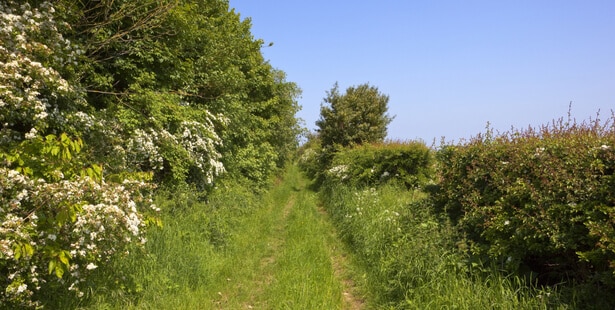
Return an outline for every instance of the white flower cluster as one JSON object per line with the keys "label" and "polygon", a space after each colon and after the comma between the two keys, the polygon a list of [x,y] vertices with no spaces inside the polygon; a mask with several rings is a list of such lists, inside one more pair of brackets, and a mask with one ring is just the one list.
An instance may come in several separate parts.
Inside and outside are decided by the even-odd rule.
{"label": "white flower cluster", "polygon": [[[225,168],[220,160],[222,156],[217,150],[217,147],[222,145],[222,140],[215,131],[212,120],[209,118],[205,124],[193,121],[188,121],[182,122],[181,136],[178,137],[182,146],[187,150],[191,160],[201,171],[205,175],[207,184],[212,184],[215,177],[225,172]],[[210,114],[210,118],[215,117]]]}
{"label": "white flower cluster", "polygon": [[349,177],[347,173],[349,168],[348,167],[347,165],[340,165],[332,167],[328,171],[328,173],[342,180],[346,180]]}
{"label": "white flower cluster", "polygon": [[159,151],[157,144],[159,140],[159,136],[157,132],[150,128],[149,130],[145,131],[140,129],[136,129],[132,137],[128,141],[127,148],[129,157],[128,162],[141,166],[147,163],[151,169],[158,170],[162,170],[164,161],[162,156]]}
{"label": "white flower cluster", "polygon": [[[36,302],[28,299],[48,282],[55,281],[69,285],[68,289],[75,292],[79,297],[83,295],[82,287],[89,272],[107,261],[135,241],[145,242],[142,228],[145,224],[137,207],[142,206],[157,210],[151,200],[143,195],[149,187],[143,182],[127,181],[122,184],[95,182],[88,177],[75,179],[71,181],[65,180],[55,183],[48,183],[43,180],[33,180],[14,170],[0,167],[0,269],[8,273],[8,280],[5,287],[0,288],[0,303],[18,300],[27,300],[29,306],[36,306]],[[46,269],[50,261],[54,259],[50,254],[50,249],[69,252],[70,262],[61,280],[53,273],[50,277]],[[60,217],[64,213],[66,218]]]}
{"label": "white flower cluster", "polygon": [[299,162],[304,163],[308,163],[315,158],[318,154],[315,150],[310,148],[311,149],[306,149],[304,153],[300,156],[299,161]]}
{"label": "white flower cluster", "polygon": [[[19,140],[24,138],[23,134],[14,132],[9,129],[15,125],[27,125],[36,130],[44,129],[50,121],[57,122],[62,122],[65,118],[59,111],[55,102],[61,98],[71,98],[72,104],[82,104],[80,100],[75,100],[77,92],[60,74],[54,67],[60,67],[69,62],[74,62],[80,51],[73,48],[70,42],[59,33],[53,17],[54,7],[48,2],[44,2],[37,8],[32,9],[28,3],[19,5],[12,2],[0,3],[0,123],[4,125],[0,133],[0,140],[5,141]],[[32,131],[25,138],[32,139]]]}
{"label": "white flower cluster", "polygon": [[204,123],[193,121],[183,121],[174,135],[166,130],[157,131],[150,128],[146,130],[138,129],[135,130],[132,137],[128,141],[126,151],[126,162],[129,164],[139,166],[146,169],[161,170],[164,168],[164,155],[160,148],[164,144],[178,147],[184,150],[187,156],[186,160],[195,166],[205,177],[207,184],[212,184],[215,177],[225,172],[225,168],[221,160],[222,154],[216,149],[222,145],[222,140],[215,131],[213,121],[225,122],[226,118],[208,113],[209,118]]}
{"label": "white flower cluster", "polygon": [[369,205],[378,203],[379,201],[379,195],[378,191],[374,188],[371,188],[356,192],[354,194],[357,203],[360,204],[365,204]]}

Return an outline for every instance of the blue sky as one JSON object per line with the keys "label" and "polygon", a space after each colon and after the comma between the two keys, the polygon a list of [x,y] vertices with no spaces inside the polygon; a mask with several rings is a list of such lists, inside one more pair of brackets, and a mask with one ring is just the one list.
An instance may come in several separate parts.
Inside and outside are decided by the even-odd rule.
{"label": "blue sky", "polygon": [[[230,6],[244,18],[251,18],[253,36],[266,42],[261,52],[274,67],[286,72],[288,80],[296,83],[304,91],[299,101],[303,108],[299,115],[310,129],[315,129],[314,123],[319,117],[322,100],[337,80],[342,91],[350,86],[369,83],[390,97],[389,114],[395,117],[388,130],[389,138],[405,140],[422,139],[428,144],[444,136],[447,141],[468,138],[484,131],[488,121],[496,131],[537,126],[568,115],[568,104],[572,101],[572,116],[579,120],[590,119],[601,109],[601,118],[608,118],[615,107],[615,1],[522,0],[518,1],[434,1],[386,0],[376,1],[316,0],[310,1],[230,0]],[[270,41],[274,46],[266,47]]]}

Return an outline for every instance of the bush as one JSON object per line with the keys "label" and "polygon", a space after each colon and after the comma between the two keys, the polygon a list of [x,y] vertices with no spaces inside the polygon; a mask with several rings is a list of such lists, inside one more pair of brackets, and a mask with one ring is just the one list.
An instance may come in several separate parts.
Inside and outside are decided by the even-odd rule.
{"label": "bush", "polygon": [[430,149],[421,142],[394,142],[381,144],[367,144],[348,149],[344,149],[334,154],[331,166],[328,170],[328,176],[338,179],[345,183],[363,186],[374,186],[394,180],[404,185],[408,188],[420,187],[430,181],[432,170],[432,157]]}
{"label": "bush", "polygon": [[571,277],[583,281],[593,280],[597,275],[604,281],[614,284],[611,272],[615,271],[615,234],[613,229],[615,222],[615,176],[615,128],[612,123],[613,119],[604,124],[597,120],[579,124],[560,120],[538,129],[517,130],[495,136],[491,132],[473,138],[465,144],[443,146],[438,153],[440,188],[437,198],[440,203],[467,236],[473,252],[503,263],[511,269],[527,268],[541,275],[539,279],[547,283],[561,281],[563,276]]}

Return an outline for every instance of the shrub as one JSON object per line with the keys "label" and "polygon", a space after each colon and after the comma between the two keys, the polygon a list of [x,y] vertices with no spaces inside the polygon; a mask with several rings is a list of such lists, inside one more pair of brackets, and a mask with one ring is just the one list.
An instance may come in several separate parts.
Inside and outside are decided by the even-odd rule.
{"label": "shrub", "polygon": [[157,210],[149,197],[153,187],[145,182],[125,180],[121,183],[107,182],[102,178],[102,167],[95,165],[85,168],[78,158],[81,142],[77,139],[73,140],[64,134],[60,136],[34,137],[19,144],[9,153],[0,152],[0,158],[9,168],[0,166],[0,272],[5,278],[0,295],[0,307],[41,307],[44,296],[57,289],[72,291],[79,297],[83,296],[92,270],[120,255],[131,245],[145,243],[143,229],[148,221],[143,212],[149,208]]}
{"label": "shrub", "polygon": [[421,142],[393,142],[381,144],[367,144],[339,151],[333,157],[331,166],[328,170],[328,176],[332,177],[347,183],[364,186],[373,186],[386,183],[393,180],[402,184],[409,188],[417,187],[425,184],[430,181],[432,169],[432,157],[430,149]]}
{"label": "shrub", "polygon": [[[560,281],[563,275],[572,276],[579,280],[590,280],[593,276],[608,275],[608,268],[615,272],[614,222],[615,182],[615,128],[611,122],[602,123],[598,120],[583,123],[565,122],[561,119],[538,129],[517,130],[495,136],[490,132],[473,138],[465,144],[443,146],[438,153],[439,176],[441,180],[438,198],[441,205],[452,217],[467,236],[473,252],[502,262],[512,269],[528,267],[534,272],[538,272],[545,282]],[[612,281],[613,277],[607,277],[606,281]]]}

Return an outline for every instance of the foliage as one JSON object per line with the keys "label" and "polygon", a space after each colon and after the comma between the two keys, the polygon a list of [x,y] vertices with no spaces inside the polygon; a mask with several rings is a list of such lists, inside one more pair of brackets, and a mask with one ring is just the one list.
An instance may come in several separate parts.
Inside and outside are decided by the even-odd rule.
{"label": "foliage", "polygon": [[0,3],[0,43],[0,121],[2,125],[0,132],[0,272],[6,280],[2,285],[0,304],[3,308],[20,307],[36,307],[42,305],[45,294],[55,287],[67,289],[83,297],[88,276],[98,265],[103,264],[116,255],[121,255],[124,248],[134,240],[139,243],[142,239],[142,228],[145,224],[142,210],[152,203],[146,197],[149,186],[141,182],[126,181],[122,184],[104,182],[102,175],[102,166],[89,163],[82,150],[85,146],[78,134],[95,120],[88,112],[84,97],[68,74],[62,68],[73,63],[81,52],[58,31],[68,26],[54,20],[54,7],[46,1],[33,9],[29,4]]}
{"label": "foliage", "polygon": [[323,163],[319,163],[323,153],[323,152],[319,136],[316,134],[311,133],[307,135],[307,140],[298,150],[297,159],[297,163],[303,172],[307,174],[307,176],[314,180],[319,178],[319,175],[324,175]]}
{"label": "foliage", "polygon": [[392,142],[380,144],[365,144],[351,148],[343,149],[335,154],[332,161],[331,168],[327,171],[329,177],[336,178],[348,183],[363,186],[376,186],[391,181],[395,181],[409,188],[423,186],[430,180],[432,172],[432,159],[431,150],[421,142]]}
{"label": "foliage", "polygon": [[347,88],[346,93],[342,95],[339,91],[337,82],[331,90],[327,92],[327,96],[324,100],[325,105],[321,105],[321,113],[320,118],[316,123],[323,147],[328,149],[338,145],[344,147],[368,143],[382,142],[386,136],[387,126],[391,122],[392,118],[387,115],[389,96],[380,93],[377,87],[364,84]]}
{"label": "foliage", "polygon": [[612,118],[606,124],[597,120],[581,123],[560,120],[538,129],[529,128],[523,131],[514,131],[494,136],[491,132],[475,137],[465,144],[444,146],[439,152],[439,173],[441,179],[439,197],[441,206],[451,214],[466,235],[474,253],[487,256],[496,261],[500,261],[512,270],[528,270],[536,273],[544,284],[562,281],[562,277],[583,282],[596,281],[612,285],[615,257],[613,226],[615,153],[615,129]]}
{"label": "foliage", "polygon": [[38,307],[57,290],[72,290],[82,297],[95,267],[110,263],[127,249],[141,246],[146,223],[160,223],[151,213],[156,211],[149,197],[156,183],[173,188],[193,188],[210,191],[224,171],[263,187],[270,175],[290,158],[301,129],[295,116],[299,91],[295,84],[286,81],[283,72],[273,69],[260,53],[262,41],[251,38],[249,20],[244,21],[221,0],[181,1],[125,0],[79,1],[59,0],[52,3],[45,1],[0,1],[0,198],[1,244],[0,272],[7,279],[2,286],[1,307]]}
{"label": "foliage", "polygon": [[158,210],[147,197],[152,187],[144,182],[126,180],[121,184],[105,182],[102,178],[102,168],[96,165],[83,169],[76,161],[81,147],[81,140],[73,140],[62,134],[59,138],[49,134],[46,138],[36,137],[22,142],[9,153],[0,153],[8,168],[0,168],[0,218],[2,222],[0,227],[1,243],[0,270],[8,279],[0,299],[2,307],[21,306],[39,306],[50,289],[60,287],[73,291],[81,297],[88,286],[88,275],[101,264],[105,264],[116,255],[124,255],[123,251],[131,244],[146,242],[142,231],[147,219],[143,215],[148,205],[152,210]]}
{"label": "foliage", "polygon": [[471,274],[464,254],[455,247],[456,234],[450,223],[436,214],[428,195],[418,190],[408,190],[393,183],[374,187],[353,187],[331,179],[321,189],[321,200],[334,221],[339,232],[363,266],[365,273],[363,281],[371,293],[369,297],[375,301],[375,308],[398,309],[435,309],[456,308],[467,309],[486,308],[509,309],[542,309],[553,308],[550,304],[558,305],[558,295],[525,287],[519,279],[506,278],[489,268],[489,277],[485,279],[476,274]]}
{"label": "foliage", "polygon": [[156,181],[173,187],[189,181],[200,189],[210,188],[215,178],[224,172],[262,184],[268,175],[283,165],[297,146],[297,136],[302,130],[294,116],[299,108],[296,99],[300,91],[294,83],[286,82],[284,72],[272,68],[259,52],[263,41],[252,39],[249,20],[240,21],[238,13],[229,10],[228,1],[216,0],[187,1],[117,0],[100,1],[58,1],[59,14],[71,27],[63,34],[80,47],[81,56],[73,68],[81,85],[87,93],[87,105],[100,121],[82,136],[96,161],[109,163],[107,171],[118,174],[128,171],[154,171]]}

